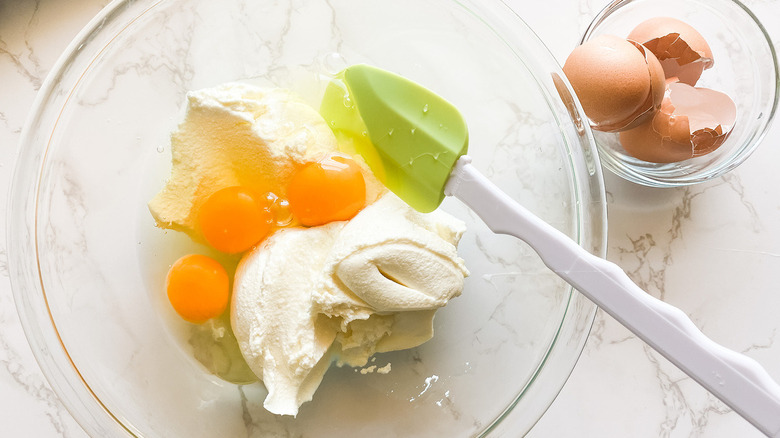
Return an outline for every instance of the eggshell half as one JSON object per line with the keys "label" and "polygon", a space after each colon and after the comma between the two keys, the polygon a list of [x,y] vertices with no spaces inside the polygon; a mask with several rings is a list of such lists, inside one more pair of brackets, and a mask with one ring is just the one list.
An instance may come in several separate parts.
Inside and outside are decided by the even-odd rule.
{"label": "eggshell half", "polygon": [[641,123],[653,114],[660,106],[663,97],[664,83],[663,68],[653,54],[640,45],[612,35],[602,35],[586,42],[574,49],[565,62],[563,69],[594,129],[611,132],[629,129]]}
{"label": "eggshell half", "polygon": [[669,83],[661,108],[654,118],[653,123],[654,128],[663,138],[678,142],[689,141],[693,147],[693,156],[699,156],[711,152],[723,143],[733,128],[736,118],[736,106],[729,96],[721,92],[707,88],[693,87],[683,83]]}
{"label": "eggshell half", "polygon": [[707,154],[715,150],[724,143],[733,128],[736,118],[736,105],[726,94],[706,88],[695,88],[683,83],[673,82],[668,84],[662,105],[653,118],[634,129],[620,133],[619,139],[626,152],[638,159],[650,162],[667,163],[680,161]]}
{"label": "eggshell half", "polygon": [[633,128],[650,119],[661,106],[666,88],[666,81],[662,66],[654,54],[642,45],[632,41],[629,41],[641,52],[645,59],[650,77],[650,91],[645,102],[634,115],[634,120],[630,123],[619,130],[625,130]]}
{"label": "eggshell half", "polygon": [[619,136],[619,141],[628,154],[638,159],[649,162],[658,163],[669,163],[681,161],[691,158],[693,156],[692,145],[689,143],[679,143],[669,140],[663,139],[653,128],[653,119],[651,119],[633,129],[621,132]]}
{"label": "eggshell half", "polygon": [[667,79],[676,79],[689,85],[695,85],[704,70],[712,67],[714,62],[711,49],[705,39],[695,28],[680,20],[669,17],[655,17],[641,23],[629,33],[628,39],[640,43],[649,49],[658,59],[663,67]]}

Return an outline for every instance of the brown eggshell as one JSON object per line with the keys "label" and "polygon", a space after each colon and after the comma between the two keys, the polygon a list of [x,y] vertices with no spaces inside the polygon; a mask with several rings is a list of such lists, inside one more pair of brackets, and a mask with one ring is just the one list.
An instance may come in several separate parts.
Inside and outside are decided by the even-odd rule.
{"label": "brown eggshell", "polygon": [[663,163],[675,162],[707,154],[717,149],[727,139],[736,120],[736,106],[728,96],[720,92],[704,88],[695,88],[683,83],[669,82],[662,105],[651,120],[634,129],[620,133],[620,141],[628,154],[645,161]]}
{"label": "brown eggshell", "polygon": [[690,143],[677,143],[673,141],[664,139],[653,128],[653,119],[651,119],[631,130],[624,131],[619,134],[619,141],[628,154],[638,159],[649,162],[658,163],[671,163],[685,160],[693,157],[693,149]]}
{"label": "brown eggshell", "polygon": [[662,65],[667,79],[675,78],[684,83],[694,86],[704,70],[713,66],[712,52],[707,42],[699,32],[687,23],[671,17],[655,17],[641,23],[629,33],[628,39],[642,44],[655,54]]}
{"label": "brown eggshell", "polygon": [[638,124],[651,115],[660,105],[663,93],[662,68],[654,55],[640,46],[621,38],[610,35],[601,35],[579,46],[570,54],[565,63],[563,69],[594,129],[611,132],[628,129]]}
{"label": "brown eggshell", "polygon": [[690,143],[691,132],[688,117],[684,115],[674,115],[675,106],[670,101],[668,89],[660,109],[653,119],[652,124],[654,130],[661,138],[678,143]]}
{"label": "brown eggshell", "polygon": [[683,83],[669,83],[664,98],[661,108],[653,120],[654,129],[665,138],[678,142],[688,141],[692,144],[694,151],[694,156],[700,156],[713,151],[725,141],[736,120],[736,107],[733,101],[725,94],[711,89],[692,87]]}
{"label": "brown eggshell", "polygon": [[645,59],[650,77],[650,91],[645,102],[633,116],[635,120],[619,130],[625,130],[634,128],[652,117],[657,110],[661,108],[666,88],[666,82],[662,66],[653,53],[640,44],[629,40],[641,52]]}

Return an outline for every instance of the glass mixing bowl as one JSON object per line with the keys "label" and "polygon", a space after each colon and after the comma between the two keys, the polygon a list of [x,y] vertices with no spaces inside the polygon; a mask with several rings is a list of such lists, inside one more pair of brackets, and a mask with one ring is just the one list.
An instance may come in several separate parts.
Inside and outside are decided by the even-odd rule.
{"label": "glass mixing bowl", "polygon": [[28,340],[49,382],[78,422],[93,436],[195,437],[464,436],[524,434],[540,418],[571,373],[591,326],[596,307],[546,269],[529,247],[511,237],[494,235],[458,201],[446,200],[442,207],[469,225],[459,249],[471,272],[462,295],[437,313],[434,338],[417,349],[378,355],[373,365],[393,364],[389,374],[362,373],[355,369],[331,367],[313,400],[303,406],[297,418],[272,416],[261,408],[265,392],[261,383],[231,384],[209,373],[194,352],[190,327],[173,317],[164,297],[164,273],[189,242],[183,235],[156,229],[145,203],[162,187],[170,166],[169,135],[181,119],[186,91],[233,81],[291,88],[316,106],[327,77],[347,64],[366,62],[402,74],[440,93],[460,108],[469,124],[473,163],[517,200],[594,253],[603,256],[606,221],[603,185],[594,144],[554,58],[521,20],[499,1],[323,0],[281,2],[232,0],[130,0],[111,3],[70,45],[41,90],[23,134],[9,208],[10,268],[15,299]]}
{"label": "glass mixing bowl", "polygon": [[777,109],[780,86],[775,49],[762,24],[748,8],[737,0],[616,0],[607,5],[593,20],[579,43],[604,34],[626,37],[636,25],[652,17],[672,17],[686,22],[700,32],[712,50],[714,65],[703,73],[696,86],[709,88],[726,93],[737,106],[737,117],[732,132],[718,149],[708,154],[679,162],[662,164],[646,162],[630,156],[619,143],[618,134],[593,131],[604,167],[627,180],[647,186],[662,187],[682,186],[704,182],[720,176],[735,168],[751,155],[764,137]]}

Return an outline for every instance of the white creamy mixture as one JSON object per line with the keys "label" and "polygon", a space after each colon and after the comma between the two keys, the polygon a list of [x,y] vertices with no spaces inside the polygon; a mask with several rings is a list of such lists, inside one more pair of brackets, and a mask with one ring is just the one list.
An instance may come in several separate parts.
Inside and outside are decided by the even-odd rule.
{"label": "white creamy mixture", "polygon": [[301,404],[311,399],[331,361],[364,367],[373,353],[416,347],[433,336],[432,321],[436,310],[461,293],[466,270],[463,260],[456,254],[456,246],[466,227],[462,222],[440,212],[425,214],[414,211],[394,195],[389,193],[347,222],[334,222],[320,227],[281,229],[243,258],[236,273],[231,312],[232,323],[240,348],[250,367],[263,381],[269,393],[263,406],[271,412],[286,415],[296,415]]}
{"label": "white creamy mixture", "polygon": [[[275,414],[296,415],[301,404],[311,399],[331,362],[363,367],[374,353],[415,347],[433,336],[432,321],[436,310],[462,291],[466,269],[455,248],[465,228],[463,223],[443,213],[420,214],[386,190],[361,161],[366,187],[367,207],[348,222],[335,222],[314,228],[281,228],[242,258],[235,274],[231,307],[231,323],[244,359],[269,390],[264,407]],[[171,136],[172,172],[165,188],[149,202],[150,211],[160,227],[184,231],[197,241],[202,240],[197,218],[200,206],[214,191],[239,184],[261,193],[270,192],[282,197],[296,167],[337,150],[337,141],[320,114],[285,90],[259,88],[244,84],[227,84],[189,93],[185,119]]]}
{"label": "white creamy mixture", "polygon": [[[282,197],[296,166],[308,161],[315,161],[327,153],[337,151],[338,146],[334,135],[318,112],[286,90],[273,88],[262,88],[240,83],[228,83],[218,87],[188,92],[185,119],[171,135],[172,167],[171,175],[164,188],[149,202],[149,208],[158,226],[186,232],[196,240],[202,240],[196,213],[209,195],[222,188],[240,185],[262,193],[271,192]],[[372,202],[385,190],[364,165],[364,175],[367,185],[367,202]]]}

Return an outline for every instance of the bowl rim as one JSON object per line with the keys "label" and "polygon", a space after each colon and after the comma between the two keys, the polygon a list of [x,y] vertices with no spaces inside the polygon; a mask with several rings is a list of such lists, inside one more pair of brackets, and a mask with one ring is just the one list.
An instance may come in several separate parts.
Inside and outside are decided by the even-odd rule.
{"label": "bowl rim", "polygon": [[[30,200],[38,198],[41,184],[40,176],[44,167],[52,133],[56,128],[59,117],[83,75],[60,96],[58,84],[73,62],[83,56],[88,56],[87,69],[97,59],[110,41],[94,54],[86,55],[82,52],[107,24],[125,12],[132,0],[112,0],[83,27],[66,47],[46,76],[34,100],[22,129],[19,141],[19,151],[9,189],[6,236],[9,254],[8,267],[12,293],[24,334],[41,371],[54,392],[77,423],[91,436],[143,436],[140,432],[129,427],[105,406],[76,367],[57,329],[44,291],[38,255],[37,206]],[[35,129],[50,110],[54,120],[45,140],[41,139],[43,150],[38,152],[27,146],[35,144]],[[123,27],[123,29],[152,9],[165,0],[155,0]],[[45,104],[50,101],[58,101],[64,94],[64,102],[51,108]],[[45,310],[45,316],[29,311],[36,307]],[[102,412],[105,416],[98,418],[91,408]]]}
{"label": "bowl rim", "polygon": [[[96,15],[77,35],[58,58],[40,88],[23,127],[19,142],[19,152],[10,186],[7,216],[8,267],[13,296],[24,332],[39,367],[59,399],[81,427],[91,436],[144,436],[143,432],[134,428],[104,405],[75,365],[58,330],[46,298],[39,257],[37,200],[41,190],[41,176],[59,117],[87,70],[118,34],[166,0],[113,0]],[[566,382],[582,352],[596,313],[596,306],[569,286],[569,297],[563,319],[545,356],[530,380],[517,397],[479,436],[508,432],[517,425],[512,416],[522,396],[528,393],[537,394],[544,376],[553,375],[557,378],[552,392],[547,387],[548,399],[544,401],[533,424],[524,426],[528,431],[549,407]],[[577,242],[582,244],[584,221],[597,233],[589,250],[602,257],[606,256],[607,220],[605,187],[595,143],[588,125],[580,126],[580,150],[572,152],[585,156],[586,175],[576,175],[573,167],[569,168],[576,197]],[[479,15],[503,26],[502,32],[519,32],[525,37],[531,37],[549,56],[572,96],[573,91],[550,51],[517,14],[502,1],[450,0],[472,12],[479,11]],[[573,347],[563,351],[558,338],[576,327],[578,336],[566,342]],[[86,67],[75,80],[62,80],[73,65]],[[114,35],[105,35],[101,32],[110,23],[125,21]],[[583,113],[576,99],[574,108],[567,108],[575,124]],[[41,124],[49,129],[39,136]],[[93,45],[100,50],[86,53]],[[513,29],[519,22],[523,25],[524,29]],[[556,369],[549,368],[550,362],[556,362]]]}

